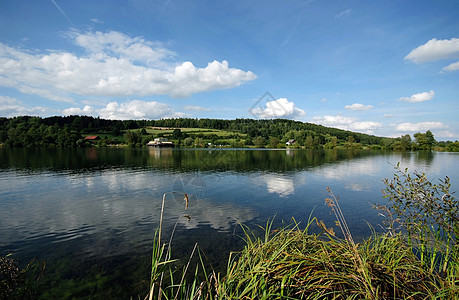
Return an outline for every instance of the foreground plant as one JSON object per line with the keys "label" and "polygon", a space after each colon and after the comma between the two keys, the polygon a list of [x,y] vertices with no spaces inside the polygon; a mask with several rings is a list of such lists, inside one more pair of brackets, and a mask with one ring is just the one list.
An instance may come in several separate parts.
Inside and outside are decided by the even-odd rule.
{"label": "foreground plant", "polygon": [[299,230],[297,223],[290,229],[285,228],[271,234],[270,223],[266,228],[265,238],[254,238],[247,234],[247,244],[242,252],[231,257],[226,277],[219,284],[219,294],[222,299],[404,299],[431,299],[438,292],[438,287],[434,284],[437,280],[436,276],[423,269],[416,257],[400,236],[375,235],[367,240],[361,245],[350,246],[347,241],[330,236],[325,230],[319,234],[309,233],[309,227],[318,220],[312,218],[304,230]]}
{"label": "foreground plant", "polygon": [[448,279],[453,288],[458,288],[459,264],[459,250],[456,239],[459,235],[459,202],[450,191],[451,185],[449,176],[435,184],[428,180],[426,174],[416,171],[412,174],[408,173],[408,169],[402,170],[397,163],[396,172],[393,179],[385,179],[384,197],[388,199],[388,206],[377,205],[377,208],[385,212],[390,221],[386,225],[393,232],[397,230],[395,224],[400,224],[399,228],[406,231],[409,245],[415,250],[423,266],[432,272],[437,272]]}
{"label": "foreground plant", "polygon": [[[184,195],[185,209],[187,209],[189,204],[188,194],[174,191],[163,194],[162,204],[161,208],[159,229],[155,233],[153,244],[149,294],[144,298],[149,300],[156,299],[206,299],[206,295],[210,295],[212,289],[212,285],[215,281],[216,277],[213,273],[209,274],[207,273],[197,242],[192,250],[187,263],[181,270],[176,268],[177,259],[172,259],[171,250],[172,241],[177,225],[181,218],[191,219],[190,215],[184,215],[177,220],[173,229],[168,244],[161,241],[163,228],[163,219],[166,196],[173,194],[180,194]],[[191,261],[197,252],[199,256],[199,261],[192,276],[191,282],[187,282],[186,278],[189,273]],[[205,278],[200,282],[197,278]]]}

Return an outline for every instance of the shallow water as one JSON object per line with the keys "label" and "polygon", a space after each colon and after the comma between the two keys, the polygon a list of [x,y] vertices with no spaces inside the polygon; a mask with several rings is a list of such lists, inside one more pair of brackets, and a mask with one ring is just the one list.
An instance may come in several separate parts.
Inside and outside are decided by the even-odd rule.
{"label": "shallow water", "polygon": [[[46,272],[39,288],[42,298],[77,298],[136,297],[145,295],[148,286],[150,254],[154,231],[158,227],[163,194],[174,191],[189,194],[189,204],[186,210],[183,194],[176,193],[166,195],[164,218],[164,231],[167,236],[178,221],[178,225],[173,242],[173,256],[187,258],[195,242],[199,243],[209,260],[217,270],[224,270],[229,251],[241,249],[242,243],[238,222],[252,227],[266,224],[267,220],[274,217],[274,227],[292,223],[292,218],[299,222],[306,222],[310,213],[332,227],[334,219],[324,202],[329,186],[340,199],[341,207],[354,238],[360,240],[371,233],[366,221],[377,229],[381,219],[371,207],[374,202],[385,203],[382,198],[383,178],[392,177],[395,165],[400,162],[402,167],[426,172],[431,180],[449,175],[455,190],[459,174],[459,155],[452,153],[405,153],[357,151],[265,150],[124,149],[109,148],[71,149],[18,149],[0,148],[0,254],[12,253],[23,264],[34,258],[47,262]],[[181,218],[185,214],[192,219]]]}

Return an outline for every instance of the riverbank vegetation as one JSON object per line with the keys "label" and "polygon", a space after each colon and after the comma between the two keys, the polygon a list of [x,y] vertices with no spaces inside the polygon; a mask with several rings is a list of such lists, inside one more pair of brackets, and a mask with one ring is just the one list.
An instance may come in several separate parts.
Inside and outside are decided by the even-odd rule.
{"label": "riverbank vegetation", "polygon": [[[198,252],[196,244],[187,263],[180,272],[174,272],[170,246],[172,239],[167,243],[161,243],[161,226],[156,235],[153,249],[150,291],[145,299],[364,299],[456,299],[459,295],[459,250],[457,244],[459,229],[459,203],[449,191],[451,185],[448,177],[438,183],[429,182],[425,174],[416,172],[411,174],[397,166],[394,179],[385,179],[384,195],[387,199],[387,205],[374,205],[384,219],[382,225],[384,232],[376,233],[359,244],[355,243],[340,208],[338,198],[329,190],[330,197],[324,200],[336,217],[336,230],[311,216],[303,229],[296,221],[289,227],[273,230],[269,221],[264,229],[264,235],[258,236],[242,225],[246,245],[243,250],[230,255],[226,274],[217,274],[205,266],[203,255],[199,255],[199,261],[194,267],[190,266],[191,257]],[[191,280],[186,282],[187,272],[191,272]],[[189,198],[184,193],[184,201],[186,206]],[[319,232],[311,230],[313,226],[320,228]]]}
{"label": "riverbank vegetation", "polygon": [[[315,124],[283,119],[258,120],[248,119],[223,120],[219,119],[193,119],[187,118],[152,120],[108,120],[86,116],[50,117],[46,118],[24,116],[11,118],[0,118],[0,145],[11,147],[85,147],[123,145],[139,147],[144,146],[155,138],[166,138],[174,142],[175,146],[200,148],[205,147],[224,147],[239,148],[244,147],[267,148],[335,149],[365,149],[407,151],[416,150],[459,151],[459,142],[445,141],[437,142],[430,131],[414,134],[413,138],[409,135],[404,135],[398,138],[392,138],[382,137],[327,127]],[[88,136],[98,137],[95,139],[87,139]]]}

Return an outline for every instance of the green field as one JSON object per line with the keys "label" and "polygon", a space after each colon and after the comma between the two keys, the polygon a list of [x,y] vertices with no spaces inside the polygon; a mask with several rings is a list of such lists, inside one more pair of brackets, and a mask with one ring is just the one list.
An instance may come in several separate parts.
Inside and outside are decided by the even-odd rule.
{"label": "green field", "polygon": [[[178,146],[180,139],[173,137],[174,130],[180,129],[181,134],[186,136],[179,138],[183,140],[187,137],[194,139],[198,137],[203,140],[203,146],[212,141],[215,145],[234,145],[237,139],[244,140],[247,138],[247,134],[243,134],[235,131],[212,129],[198,128],[162,128],[147,127],[145,128],[146,134],[141,135],[144,141],[153,139],[159,137],[163,137],[168,139]],[[83,137],[96,135],[103,139],[111,140],[116,139],[119,143],[124,144],[125,142],[124,133],[128,130],[120,132],[122,134],[117,136],[110,133],[102,132],[93,132],[84,134]],[[142,131],[144,129],[133,129],[128,131]]]}
{"label": "green field", "polygon": [[213,129],[197,128],[181,128],[163,129],[148,127],[146,129],[147,133],[151,135],[156,136],[160,134],[167,135],[172,134],[175,129],[180,129],[182,133],[193,134],[193,135],[197,134],[201,134],[205,136],[216,135],[220,137],[226,137],[232,135],[237,134],[243,138],[244,138],[248,135],[233,131]]}

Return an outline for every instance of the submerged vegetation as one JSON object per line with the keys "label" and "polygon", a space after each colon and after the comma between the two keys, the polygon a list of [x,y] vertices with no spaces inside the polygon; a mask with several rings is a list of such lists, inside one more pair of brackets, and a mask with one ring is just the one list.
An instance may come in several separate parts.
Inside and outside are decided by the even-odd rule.
{"label": "submerged vegetation", "polygon": [[[135,147],[145,146],[148,142],[156,138],[167,138],[179,147],[225,147],[240,148],[245,147],[268,148],[334,149],[367,149],[405,151],[416,150],[459,151],[459,142],[437,142],[430,131],[414,134],[413,141],[410,135],[405,135],[398,138],[388,138],[327,127],[320,125],[284,119],[238,119],[232,120],[210,119],[194,119],[186,118],[151,120],[109,120],[85,116],[49,117],[45,118],[25,116],[10,118],[0,118],[0,145],[11,147],[86,147],[120,145],[127,145]],[[84,139],[89,136],[96,137],[96,139]]]}
{"label": "submerged vegetation", "polygon": [[[337,218],[336,224],[343,235],[339,238],[334,229],[311,216],[303,229],[296,221],[289,227],[273,230],[269,220],[261,237],[242,225],[246,245],[243,250],[230,255],[226,274],[217,274],[206,266],[197,244],[193,249],[188,263],[177,273],[170,251],[171,238],[168,244],[161,242],[161,226],[155,237],[153,250],[150,289],[146,299],[376,299],[456,299],[459,295],[459,256],[456,242],[459,226],[458,211],[459,203],[449,191],[450,185],[448,176],[437,184],[428,181],[425,174],[416,172],[412,175],[398,167],[394,179],[385,179],[384,195],[388,200],[388,205],[375,205],[385,219],[383,226],[386,232],[380,233],[373,231],[373,235],[359,244],[355,243],[341,211],[337,197],[329,190],[330,197],[325,201]],[[189,265],[194,254],[200,258],[193,269]],[[188,197],[184,193],[184,204],[188,205]],[[192,280],[186,281],[188,271]],[[320,227],[320,232],[311,229]]]}

